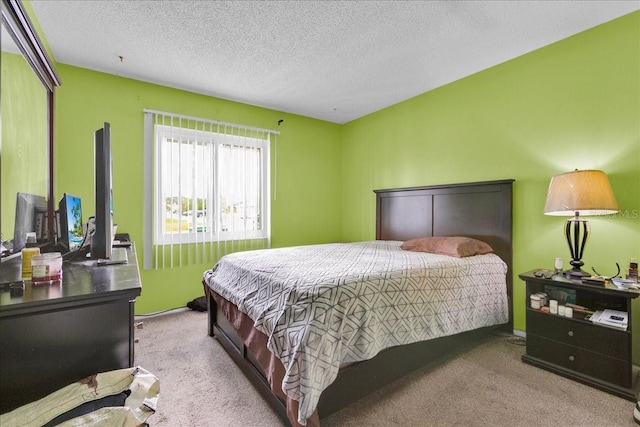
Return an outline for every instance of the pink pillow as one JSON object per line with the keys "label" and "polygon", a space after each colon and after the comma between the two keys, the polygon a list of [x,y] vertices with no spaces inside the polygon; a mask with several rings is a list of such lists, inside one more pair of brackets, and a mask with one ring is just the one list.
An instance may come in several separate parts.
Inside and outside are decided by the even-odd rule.
{"label": "pink pillow", "polygon": [[426,237],[418,238],[406,241],[401,245],[401,248],[408,251],[423,252],[460,257],[465,257],[493,252],[493,249],[486,243],[472,238],[456,236],[450,237],[436,236],[438,237]]}

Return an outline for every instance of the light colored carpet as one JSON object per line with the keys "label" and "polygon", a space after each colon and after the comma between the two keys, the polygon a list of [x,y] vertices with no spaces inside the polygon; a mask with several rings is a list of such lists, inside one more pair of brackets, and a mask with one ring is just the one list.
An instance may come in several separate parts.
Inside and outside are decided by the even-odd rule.
{"label": "light colored carpet", "polygon": [[[370,395],[322,421],[322,427],[351,426],[558,426],[635,426],[632,415],[634,403],[523,363],[520,359],[525,350],[520,339],[508,336],[495,336],[478,346],[441,363],[426,367]],[[207,335],[207,314],[188,310],[143,319],[143,329],[136,329],[137,344],[135,350],[135,362],[160,378],[161,389],[158,412],[149,419],[151,426],[275,427],[284,425],[249,382],[217,341]]]}

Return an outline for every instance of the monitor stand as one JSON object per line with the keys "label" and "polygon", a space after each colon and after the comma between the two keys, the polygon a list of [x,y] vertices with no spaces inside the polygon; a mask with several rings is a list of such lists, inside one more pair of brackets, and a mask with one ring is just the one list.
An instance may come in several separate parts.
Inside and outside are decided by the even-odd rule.
{"label": "monitor stand", "polygon": [[111,258],[107,259],[97,259],[97,265],[100,266],[112,265],[123,264],[127,264],[128,262],[127,249],[123,247],[112,248],[111,254]]}

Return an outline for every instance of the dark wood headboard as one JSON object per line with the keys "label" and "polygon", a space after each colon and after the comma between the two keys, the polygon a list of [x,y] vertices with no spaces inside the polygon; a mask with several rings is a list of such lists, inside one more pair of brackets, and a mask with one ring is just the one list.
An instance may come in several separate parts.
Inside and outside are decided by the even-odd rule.
{"label": "dark wood headboard", "polygon": [[401,241],[424,236],[466,236],[476,238],[489,244],[508,266],[506,280],[509,299],[509,320],[513,323],[513,288],[512,249],[512,189],[513,179],[494,181],[379,190],[373,190],[376,194],[376,240],[397,240]]}

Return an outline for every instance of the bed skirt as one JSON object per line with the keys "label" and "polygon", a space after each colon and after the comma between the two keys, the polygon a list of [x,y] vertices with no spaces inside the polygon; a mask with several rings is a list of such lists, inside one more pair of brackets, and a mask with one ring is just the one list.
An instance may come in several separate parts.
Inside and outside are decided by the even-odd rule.
{"label": "bed skirt", "polygon": [[[242,340],[248,351],[247,357],[260,372],[276,397],[281,400],[286,407],[287,417],[292,426],[302,426],[297,422],[298,410],[298,402],[286,396],[282,390],[281,386],[285,371],[283,364],[267,347],[268,336],[254,328],[254,323],[252,319],[241,311],[232,303],[228,301],[204,284],[205,294],[212,298],[223,315]],[[311,417],[307,419],[307,427],[320,427],[318,412],[317,408]],[[236,350],[242,352],[241,347]]]}

